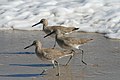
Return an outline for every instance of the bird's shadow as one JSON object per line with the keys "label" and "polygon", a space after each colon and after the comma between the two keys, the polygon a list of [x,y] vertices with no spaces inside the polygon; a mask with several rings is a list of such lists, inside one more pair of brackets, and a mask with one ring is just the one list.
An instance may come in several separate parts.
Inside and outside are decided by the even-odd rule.
{"label": "bird's shadow", "polygon": [[0,77],[36,77],[46,75],[44,74],[36,74],[38,73],[34,74],[36,73],[32,74],[33,73],[29,74],[25,73],[27,74],[6,74],[0,75]]}
{"label": "bird's shadow", "polygon": [[[37,73],[26,73],[18,74],[14,74],[10,73],[12,74],[4,74],[0,75],[0,77],[36,77],[40,76],[39,77],[47,74],[39,73],[41,74]],[[9,64],[9,66],[20,66],[33,67],[52,67],[54,65],[50,64]]]}
{"label": "bird's shadow", "polygon": [[0,52],[0,54],[36,54],[33,52]]}
{"label": "bird's shadow", "polygon": [[33,67],[52,67],[54,65],[52,64],[8,64],[11,66],[20,66]]}
{"label": "bird's shadow", "polygon": [[[21,73],[13,74],[15,73],[11,73],[9,74],[0,74],[0,77],[36,77],[40,76],[39,77],[47,74],[35,73]],[[25,64],[13,63],[15,64],[9,64],[9,66],[19,66],[23,67],[21,66],[30,67],[52,67],[54,65],[52,64],[36,64],[38,63],[32,64],[27,64],[29,63]],[[36,54],[33,52],[0,52],[0,54]]]}

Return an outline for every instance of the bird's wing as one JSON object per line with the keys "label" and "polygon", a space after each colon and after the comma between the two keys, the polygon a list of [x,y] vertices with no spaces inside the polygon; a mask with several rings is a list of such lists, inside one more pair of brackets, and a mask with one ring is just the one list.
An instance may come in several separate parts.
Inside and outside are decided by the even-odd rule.
{"label": "bird's wing", "polygon": [[51,60],[51,59],[60,58],[58,57],[62,56],[62,51],[55,49],[50,48],[46,48],[45,50],[44,48],[44,57]]}

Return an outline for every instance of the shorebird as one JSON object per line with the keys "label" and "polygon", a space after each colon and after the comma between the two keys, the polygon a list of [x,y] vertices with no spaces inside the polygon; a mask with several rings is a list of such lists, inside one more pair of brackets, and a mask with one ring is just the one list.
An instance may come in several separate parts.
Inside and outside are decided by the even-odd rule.
{"label": "shorebird", "polygon": [[[80,28],[71,27],[59,26],[48,26],[48,20],[46,19],[41,19],[39,22],[31,26],[33,27],[39,24],[43,24],[43,31],[47,34],[51,32],[55,29],[58,29],[62,31],[64,33],[62,34],[67,34],[77,30]],[[53,48],[56,46],[56,42],[55,41]],[[50,36],[53,37],[54,37],[54,33],[53,35]]]}
{"label": "shorebird", "polygon": [[[72,58],[73,54],[73,51],[67,50],[61,50],[50,48],[42,48],[42,43],[40,41],[36,40],[34,41],[32,41],[34,42],[30,45],[24,48],[25,49],[26,49],[32,46],[35,46],[35,52],[38,57],[42,60],[44,61],[48,61],[52,62],[53,66],[54,69],[55,67],[55,63],[57,64],[58,70],[57,68],[58,72],[58,77],[60,75],[60,71],[59,64],[57,60],[58,59],[59,59],[66,56],[71,56]],[[44,70],[43,70],[42,74],[46,71]]]}
{"label": "shorebird", "polygon": [[[55,39],[59,46],[64,49],[77,49],[82,51],[82,56],[81,60],[86,66],[87,64],[85,61],[84,63],[83,56],[84,51],[81,49],[80,50],[80,46],[88,42],[89,41],[93,40],[94,39],[83,38],[79,39],[72,37],[66,37],[61,33],[62,31],[58,29],[55,29],[54,31],[50,33],[45,36],[44,37],[44,38],[54,33],[56,34]],[[70,59],[67,63],[66,66],[68,64],[71,59],[70,57]]]}

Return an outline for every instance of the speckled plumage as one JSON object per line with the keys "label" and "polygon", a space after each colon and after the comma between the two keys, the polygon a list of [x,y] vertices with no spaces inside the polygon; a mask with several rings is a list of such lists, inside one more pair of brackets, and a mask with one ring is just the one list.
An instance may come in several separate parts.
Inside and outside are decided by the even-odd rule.
{"label": "speckled plumage", "polygon": [[[71,56],[72,57],[73,56],[73,51],[70,51],[70,50],[58,50],[58,49],[53,49],[53,48],[42,48],[42,45],[40,41],[37,40],[33,41],[33,43],[32,44],[24,48],[24,49],[26,49],[34,45],[35,46],[35,52],[36,54],[41,60],[43,60],[43,61],[51,61],[53,63],[53,67],[55,67],[55,62],[58,63],[58,67],[59,67],[59,63],[56,60],[66,56]],[[58,71],[60,71],[58,70]],[[60,72],[59,73],[60,73]]]}

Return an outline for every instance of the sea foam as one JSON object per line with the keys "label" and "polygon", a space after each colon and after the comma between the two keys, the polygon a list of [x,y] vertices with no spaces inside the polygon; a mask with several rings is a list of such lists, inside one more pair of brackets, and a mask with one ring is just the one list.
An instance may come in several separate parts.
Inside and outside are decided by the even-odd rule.
{"label": "sea foam", "polygon": [[76,27],[80,28],[79,31],[92,32],[104,33],[106,37],[111,38],[120,39],[120,0],[7,0],[2,3],[2,1],[0,1],[1,2],[0,7],[0,30],[11,30],[15,29],[22,30],[42,30],[42,25],[39,25],[33,28],[32,27],[33,23],[34,24],[41,20],[40,19],[44,18],[48,19],[49,23],[49,25],[64,25],[70,27]]}

